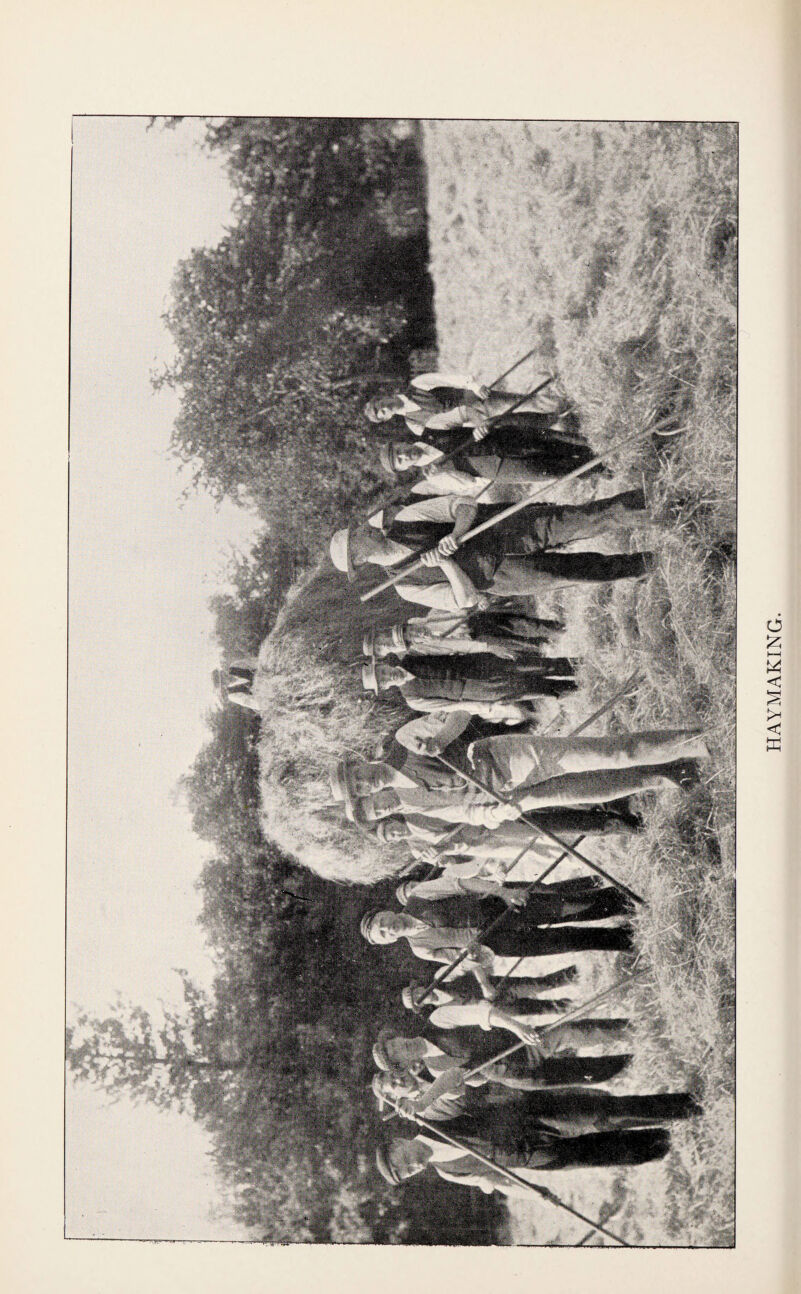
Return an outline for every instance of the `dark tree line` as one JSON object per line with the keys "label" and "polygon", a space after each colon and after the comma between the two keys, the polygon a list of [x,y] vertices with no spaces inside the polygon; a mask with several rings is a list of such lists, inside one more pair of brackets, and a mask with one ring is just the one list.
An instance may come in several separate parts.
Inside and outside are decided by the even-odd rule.
{"label": "dark tree line", "polygon": [[390,887],[337,889],[282,857],[260,834],[252,768],[251,715],[233,708],[210,715],[213,735],[183,782],[195,829],[214,851],[199,879],[203,924],[219,968],[209,993],[201,992],[182,971],[183,1008],[164,1008],[161,1019],[120,1000],[106,1019],[75,1012],[68,1032],[67,1061],[74,1078],[94,1083],[114,1099],[122,1096],[189,1113],[211,1134],[214,1162],[228,1189],[236,1218],[262,1239],[351,1242],[480,1243],[494,1238],[498,1206],[440,1181],[414,1183],[396,1193],[381,1180],[373,1166],[373,1151],[382,1127],[369,1086],[372,1042],[381,1022],[409,1023],[400,1004],[400,989],[416,971],[413,957],[366,947],[358,933],[358,921],[365,907],[390,896]]}
{"label": "dark tree line", "polygon": [[197,249],[177,267],[165,320],[176,344],[176,359],[153,376],[154,385],[175,388],[181,399],[172,439],[172,450],[215,495],[254,500],[274,536],[307,561],[318,555],[328,533],[354,502],[369,495],[379,481],[373,436],[361,413],[366,396],[406,378],[411,351],[434,345],[432,289],[428,274],[423,167],[412,128],[400,138],[391,123],[348,119],[230,119],[207,125],[206,147],[223,154],[235,193],[234,221],[216,248]]}
{"label": "dark tree line", "polygon": [[[231,567],[232,591],[211,600],[217,635],[224,656],[253,653],[273,626],[292,581],[319,555],[331,530],[380,486],[374,435],[361,412],[366,397],[407,377],[416,352],[434,343],[431,284],[426,269],[425,182],[415,132],[380,120],[228,118],[207,123],[206,146],[224,157],[235,192],[234,221],[216,248],[196,249],[176,270],[166,321],[176,343],[176,359],[153,378],[181,395],[171,449],[214,494],[255,501],[266,524],[252,552]],[[207,1129],[238,1220],[263,1240],[482,1243],[494,1237],[499,1206],[455,1186],[423,1179],[394,1192],[373,1169],[373,1149],[382,1127],[369,1086],[372,1042],[381,1022],[405,1023],[399,991],[416,969],[409,955],[368,948],[357,933],[360,914],[389,891],[337,887],[296,866],[262,835],[259,819],[257,716],[231,706],[208,714],[209,739],[181,784],[195,830],[211,849],[200,878],[201,920],[218,967],[210,992],[201,991],[180,971],[184,1005],[155,1016],[120,1000],[105,1019],[75,1012],[68,1031],[67,1060],[72,1075],[108,1093],[187,1112]]]}

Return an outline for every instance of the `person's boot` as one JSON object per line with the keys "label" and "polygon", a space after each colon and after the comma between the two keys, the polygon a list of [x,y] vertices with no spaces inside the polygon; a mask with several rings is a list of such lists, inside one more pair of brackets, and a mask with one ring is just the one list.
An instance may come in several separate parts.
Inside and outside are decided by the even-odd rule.
{"label": "person's boot", "polygon": [[698,786],[701,780],[700,768],[697,760],[683,760],[664,765],[659,768],[659,773],[676,786],[683,790],[691,790]]}
{"label": "person's boot", "polygon": [[617,498],[618,507],[628,513],[633,513],[640,514],[645,512],[647,506],[645,493],[643,489],[639,488],[635,488],[620,493]]}
{"label": "person's boot", "polygon": [[611,1126],[623,1127],[627,1128],[657,1125],[668,1122],[696,1117],[703,1113],[701,1105],[687,1092],[646,1095],[644,1096],[634,1095],[619,1097],[615,1106],[619,1113],[610,1113]]}
{"label": "person's boot", "polygon": [[638,551],[633,553],[627,553],[604,555],[604,560],[602,564],[606,569],[596,577],[600,580],[614,580],[628,578],[646,578],[656,567],[656,558],[653,552]]}
{"label": "person's boot", "polygon": [[527,996],[526,989],[530,989],[533,994],[554,987],[559,987],[572,982],[578,978],[579,970],[578,966],[573,963],[548,973],[534,978],[530,983],[522,982],[515,983],[514,980],[508,981],[505,990],[513,999],[525,998]]}
{"label": "person's boot", "polygon": [[670,1136],[666,1129],[660,1127],[629,1131],[614,1131],[600,1132],[556,1140],[550,1148],[550,1161],[541,1166],[552,1168],[565,1168],[591,1166],[607,1167],[640,1164],[663,1158],[670,1148]]}
{"label": "person's boot", "polygon": [[644,828],[644,821],[641,815],[631,810],[629,800],[621,800],[610,804],[608,812],[611,820],[609,830],[613,831],[622,829],[631,833],[641,832]]}
{"label": "person's boot", "polygon": [[542,1015],[565,1014],[574,1004],[573,999],[567,998],[540,998],[527,999],[524,1004],[521,999],[521,1009],[528,1015]]}

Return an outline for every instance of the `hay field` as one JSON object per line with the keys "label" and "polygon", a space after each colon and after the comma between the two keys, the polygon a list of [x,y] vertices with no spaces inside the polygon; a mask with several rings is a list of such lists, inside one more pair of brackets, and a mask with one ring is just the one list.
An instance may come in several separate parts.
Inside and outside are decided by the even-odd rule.
{"label": "hay field", "polygon": [[[646,973],[624,1001],[635,1022],[634,1063],[614,1087],[621,1091],[691,1090],[703,1101],[704,1115],[677,1130],[667,1160],[638,1168],[543,1175],[546,1184],[590,1214],[608,1216],[612,1227],[634,1244],[716,1246],[733,1244],[734,1184],[734,770],[737,175],[736,130],[730,126],[434,122],[423,124],[431,252],[441,365],[467,369],[487,382],[537,342],[540,354],[508,383],[524,391],[541,369],[554,371],[582,419],[582,429],[597,449],[655,422],[682,433],[629,446],[609,460],[616,474],[598,493],[644,483],[652,523],[630,543],[656,551],[657,567],[647,579],[563,595],[572,624],[570,649],[583,656],[581,698],[574,711],[578,720],[616,690],[636,667],[641,686],[604,723],[607,728],[702,723],[713,757],[696,789],[641,797],[647,831],[631,846],[595,856],[647,898],[649,909],[638,914],[638,966]],[[576,1243],[587,1230],[530,1197],[509,1203],[509,1238],[516,1243]],[[582,994],[615,979],[632,960],[594,955],[585,960]]]}

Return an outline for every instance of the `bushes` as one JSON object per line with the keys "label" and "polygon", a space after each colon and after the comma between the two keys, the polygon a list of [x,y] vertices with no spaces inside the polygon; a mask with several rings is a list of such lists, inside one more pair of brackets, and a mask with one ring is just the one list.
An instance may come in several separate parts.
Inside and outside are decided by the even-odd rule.
{"label": "bushes", "polygon": [[[414,133],[385,122],[229,118],[208,125],[207,146],[224,154],[236,192],[235,223],[216,248],[198,250],[177,268],[167,322],[177,344],[177,360],[153,380],[177,388],[182,398],[171,449],[214,494],[253,500],[266,523],[250,556],[233,563],[230,591],[213,599],[218,641],[228,658],[261,650],[256,686],[263,718],[234,706],[209,714],[210,740],[182,782],[196,831],[214,850],[201,875],[202,922],[221,964],[214,986],[214,1020],[249,1064],[226,1072],[198,1115],[212,1136],[214,1162],[231,1188],[236,1216],[264,1240],[469,1242],[454,1204],[464,1193],[439,1181],[400,1196],[381,1181],[371,1162],[380,1125],[369,1087],[372,1039],[409,976],[408,955],[384,956],[365,946],[358,933],[359,916],[377,894],[358,885],[391,877],[406,861],[327,813],[329,762],[349,748],[364,751],[400,717],[399,708],[364,697],[358,675],[363,631],[379,618],[408,612],[393,595],[366,606],[321,554],[333,529],[374,498],[381,483],[375,450],[378,433],[363,418],[364,399],[408,376],[410,349],[430,355],[434,339],[422,169]],[[482,1241],[498,1207],[482,1198]],[[331,902],[331,885],[320,877],[350,881]]]}
{"label": "bushes", "polygon": [[154,386],[176,388],[182,401],[172,435],[172,452],[191,467],[194,479],[216,495],[253,501],[270,527],[306,563],[318,558],[328,534],[346,511],[380,483],[376,463],[370,463],[362,407],[369,394],[406,378],[410,350],[434,344],[432,285],[428,276],[423,170],[413,131],[391,122],[330,119],[229,118],[207,124],[207,147],[224,155],[235,193],[235,222],[215,248],[197,249],[176,268],[166,322],[176,344],[177,358],[153,376]]}

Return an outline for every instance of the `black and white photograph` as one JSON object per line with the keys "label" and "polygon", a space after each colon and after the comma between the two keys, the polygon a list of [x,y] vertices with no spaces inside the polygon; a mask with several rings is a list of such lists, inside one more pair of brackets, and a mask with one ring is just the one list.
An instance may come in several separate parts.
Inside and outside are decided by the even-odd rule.
{"label": "black and white photograph", "polygon": [[514,120],[77,114],[72,121],[69,402],[69,614],[65,999],[64,1234],[67,1239],[337,1245],[730,1248],[735,1244],[735,883],[739,132],[734,120]]}

